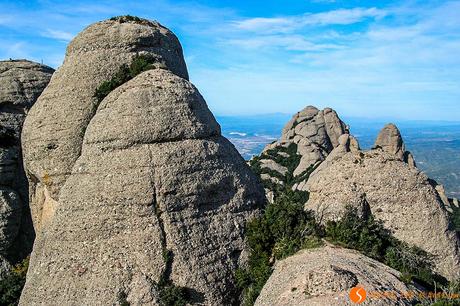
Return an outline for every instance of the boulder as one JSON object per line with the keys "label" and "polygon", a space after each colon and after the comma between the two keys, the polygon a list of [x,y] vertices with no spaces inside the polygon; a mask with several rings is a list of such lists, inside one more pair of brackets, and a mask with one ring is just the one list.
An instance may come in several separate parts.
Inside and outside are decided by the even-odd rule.
{"label": "boulder", "polygon": [[95,96],[95,91],[103,82],[111,79],[120,69],[122,65],[129,65],[136,55],[147,55],[156,59],[155,66],[162,69],[166,69],[187,80],[188,75],[180,44],[175,35],[170,31],[156,22],[132,18],[121,17],[99,22],[91,25],[73,39],[67,48],[64,64],[57,70],[48,86],[32,109],[24,124],[22,141],[24,150],[24,162],[29,180],[30,190],[30,204],[35,228],[39,235],[43,215],[47,221],[52,217],[56,208],[52,205],[59,203],[60,190],[71,173],[73,166],[81,153],[82,143],[86,128],[97,109],[99,103]]}
{"label": "boulder", "polygon": [[349,293],[352,288],[360,286],[368,293],[363,305],[413,305],[411,300],[406,297],[409,291],[408,287],[400,280],[401,274],[397,271],[377,261],[367,257],[356,251],[327,245],[319,248],[303,250],[294,255],[276,263],[272,274],[262,290],[255,304],[257,306],[286,306],[309,305],[313,306],[356,305],[349,299]]}
{"label": "boulder", "polygon": [[[184,61],[181,57],[168,68],[154,69],[144,72],[112,91],[97,107],[87,121],[76,161],[74,154],[57,156],[63,165],[72,164],[70,172],[58,189],[59,199],[55,206],[54,212],[36,240],[25,287],[19,305],[36,305],[51,301],[56,305],[116,305],[128,303],[132,305],[160,305],[165,280],[176,286],[184,287],[192,303],[203,305],[231,305],[239,302],[234,277],[235,270],[246,262],[247,252],[243,229],[248,220],[258,215],[264,200],[264,191],[242,158],[231,143],[221,135],[220,127],[197,89],[175,67]],[[136,50],[138,40],[146,50],[146,42],[160,43],[159,54],[171,51],[170,32],[156,23],[146,21],[136,24],[105,21],[91,26],[75,39],[80,40],[90,32],[102,34],[90,43],[96,46],[106,46],[106,41],[121,41],[127,36],[133,45],[126,50]],[[81,86],[82,97],[76,100],[67,100],[68,96],[47,97],[46,103],[36,104],[36,114],[43,113],[42,108],[55,108],[72,103],[80,108],[87,106],[91,85]],[[71,68],[80,76],[90,65],[85,58],[81,62],[65,59],[75,65]],[[69,80],[62,73],[53,86],[57,88],[70,88]],[[77,144],[74,138],[60,139],[59,146],[69,148]],[[32,163],[38,169],[47,167],[48,160],[38,159]],[[92,59],[107,55],[104,49],[91,52]],[[118,60],[115,56],[100,64],[112,67]],[[40,139],[42,131],[36,129],[37,137],[31,131],[30,139]],[[65,125],[68,118],[60,115],[58,125]],[[62,71],[71,67],[64,64]],[[178,43],[174,47],[180,50]]]}
{"label": "boulder", "polygon": [[[344,152],[339,146],[328,157],[325,162],[312,173],[307,183],[298,188],[310,192],[310,197],[304,208],[314,210],[322,220],[338,219],[342,215],[346,205],[361,207],[364,198],[368,204],[371,212],[376,218],[384,221],[384,226],[391,230],[395,237],[410,244],[415,245],[435,256],[436,271],[449,279],[457,279],[460,275],[460,256],[459,251],[460,241],[449,220],[447,198],[443,200],[443,195],[436,188],[437,184],[416,168],[411,166],[401,159],[404,144],[400,140],[392,142],[398,146],[390,145],[365,152],[359,151]],[[375,143],[391,143],[379,140]],[[394,129],[390,128],[393,132],[388,134],[395,135]],[[393,138],[398,140],[400,135]]]}
{"label": "boulder", "polygon": [[5,273],[11,265],[21,260],[31,252],[34,238],[34,234],[28,202],[28,183],[23,167],[20,136],[24,120],[30,109],[48,83],[54,71],[52,68],[26,60],[0,61],[0,265]]}

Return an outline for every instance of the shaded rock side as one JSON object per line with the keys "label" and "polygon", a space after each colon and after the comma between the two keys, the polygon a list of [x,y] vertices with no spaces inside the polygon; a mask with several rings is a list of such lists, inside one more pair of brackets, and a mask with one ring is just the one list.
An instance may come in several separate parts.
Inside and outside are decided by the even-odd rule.
{"label": "shaded rock side", "polygon": [[23,121],[29,110],[48,83],[54,71],[52,68],[26,60],[11,60],[7,61],[0,61],[0,257],[2,262],[0,271],[6,272],[11,263],[15,263],[27,256],[31,251],[34,238],[34,233],[28,203],[28,184],[23,168],[20,138]]}
{"label": "shaded rock side", "polygon": [[[399,272],[379,262],[365,256],[356,251],[337,247],[325,246],[320,248],[301,251],[294,255],[276,263],[273,273],[263,288],[255,304],[257,306],[271,305],[276,306],[290,306],[307,305],[311,306],[356,305],[350,301],[349,295],[350,289],[358,285],[365,289],[368,295],[365,302],[360,305],[412,305],[411,301],[403,296],[410,290],[400,279]],[[391,297],[387,293],[393,293],[395,298]]]}
{"label": "shaded rock side", "polygon": [[169,70],[181,77],[188,79],[186,66],[183,58],[181,45],[173,33],[156,22],[119,17],[104,21],[91,25],[73,39],[67,48],[64,64],[57,70],[48,86],[32,109],[24,124],[23,135],[24,161],[30,185],[30,203],[35,229],[40,229],[44,220],[51,219],[58,204],[60,191],[80,154],[86,127],[98,108],[98,102],[94,95],[97,87],[102,83],[111,79],[120,69],[121,65],[128,65],[137,54],[148,55],[156,59],[155,67]]}
{"label": "shaded rock side", "polygon": [[[361,209],[364,202],[368,204],[372,213],[376,218],[384,221],[384,225],[393,232],[395,237],[412,245],[416,245],[435,256],[436,270],[441,274],[450,279],[458,278],[460,274],[459,240],[455,231],[451,228],[445,206],[430,179],[416,168],[412,167],[393,154],[380,150],[373,150],[366,152],[349,152],[336,159],[327,159],[324,166],[319,168],[313,172],[303,189],[310,192],[310,197],[304,208],[313,210],[324,220],[340,218],[346,205],[351,205]],[[336,155],[333,151],[330,156]]]}
{"label": "shaded rock side", "polygon": [[90,305],[96,303],[103,305],[120,305],[122,296],[130,305],[159,305],[162,278],[170,279],[176,286],[186,287],[192,302],[202,305],[231,305],[237,303],[238,296],[234,281],[234,273],[238,265],[244,263],[246,255],[243,230],[248,219],[257,215],[264,198],[263,189],[233,145],[220,134],[220,128],[197,89],[185,79],[163,69],[155,69],[144,72],[113,91],[103,100],[87,127],[80,155],[60,192],[60,199],[54,216],[35,244],[25,287],[19,305]]}

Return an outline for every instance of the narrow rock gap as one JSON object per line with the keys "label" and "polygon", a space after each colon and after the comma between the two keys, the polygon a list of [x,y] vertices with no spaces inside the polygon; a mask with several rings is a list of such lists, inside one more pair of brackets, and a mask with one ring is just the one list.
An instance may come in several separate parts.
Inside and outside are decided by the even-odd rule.
{"label": "narrow rock gap", "polygon": [[[172,269],[172,264],[173,260],[172,253],[167,247],[167,239],[165,230],[164,225],[164,221],[162,217],[162,212],[160,208],[159,203],[156,196],[156,190],[154,173],[154,169],[151,168],[149,172],[151,186],[153,194],[153,200],[152,202],[154,213],[157,218],[160,229],[160,238],[162,250],[162,255],[165,262],[165,267],[159,280],[158,285],[160,287],[164,286],[170,281],[170,277]],[[153,159],[152,152],[149,146],[146,145],[148,151],[149,157],[149,165],[153,165]]]}

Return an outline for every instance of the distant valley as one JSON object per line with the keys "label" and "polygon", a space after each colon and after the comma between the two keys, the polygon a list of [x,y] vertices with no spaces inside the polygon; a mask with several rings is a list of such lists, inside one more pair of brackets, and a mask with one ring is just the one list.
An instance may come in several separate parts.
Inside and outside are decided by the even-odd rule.
{"label": "distant valley", "polygon": [[[460,198],[460,122],[422,121],[377,120],[358,118],[342,117],[344,121],[349,124],[352,134],[357,137],[362,148],[368,149],[372,146],[379,131],[385,124],[392,121],[397,125],[401,132],[408,150],[413,153],[418,167],[445,187],[448,196]],[[245,159],[249,159],[254,155],[259,154],[267,144],[278,138],[285,123],[291,118],[291,114],[272,114],[268,115],[240,116],[216,116],[221,126],[223,134],[232,142]]]}

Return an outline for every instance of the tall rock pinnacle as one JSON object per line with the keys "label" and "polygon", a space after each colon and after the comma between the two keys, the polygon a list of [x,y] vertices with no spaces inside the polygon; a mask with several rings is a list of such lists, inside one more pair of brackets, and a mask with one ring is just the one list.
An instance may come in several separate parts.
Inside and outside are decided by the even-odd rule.
{"label": "tall rock pinnacle", "polygon": [[[199,92],[188,80],[180,44],[171,32],[157,23],[141,19],[124,17],[97,23],[87,28],[70,43],[65,61],[31,113],[25,137],[27,162],[36,191],[44,194],[44,199],[35,202],[35,224],[40,230],[31,258],[30,267],[20,305],[33,305],[52,300],[56,305],[116,305],[127,303],[134,305],[159,305],[171,286],[183,288],[190,302],[205,305],[230,305],[237,302],[238,296],[233,273],[247,258],[243,229],[248,219],[257,215],[264,200],[263,189],[233,145],[221,135],[220,128]],[[141,73],[112,91],[98,105],[93,97],[97,85],[113,76],[123,63],[129,64],[137,52],[145,52],[158,59],[159,65]],[[46,134],[56,129],[58,135]],[[54,201],[49,207],[46,201]]]}
{"label": "tall rock pinnacle", "polygon": [[405,146],[399,130],[394,124],[390,123],[383,128],[378,135],[373,148],[381,148],[386,152],[394,155],[402,159],[404,155],[405,151]]}

